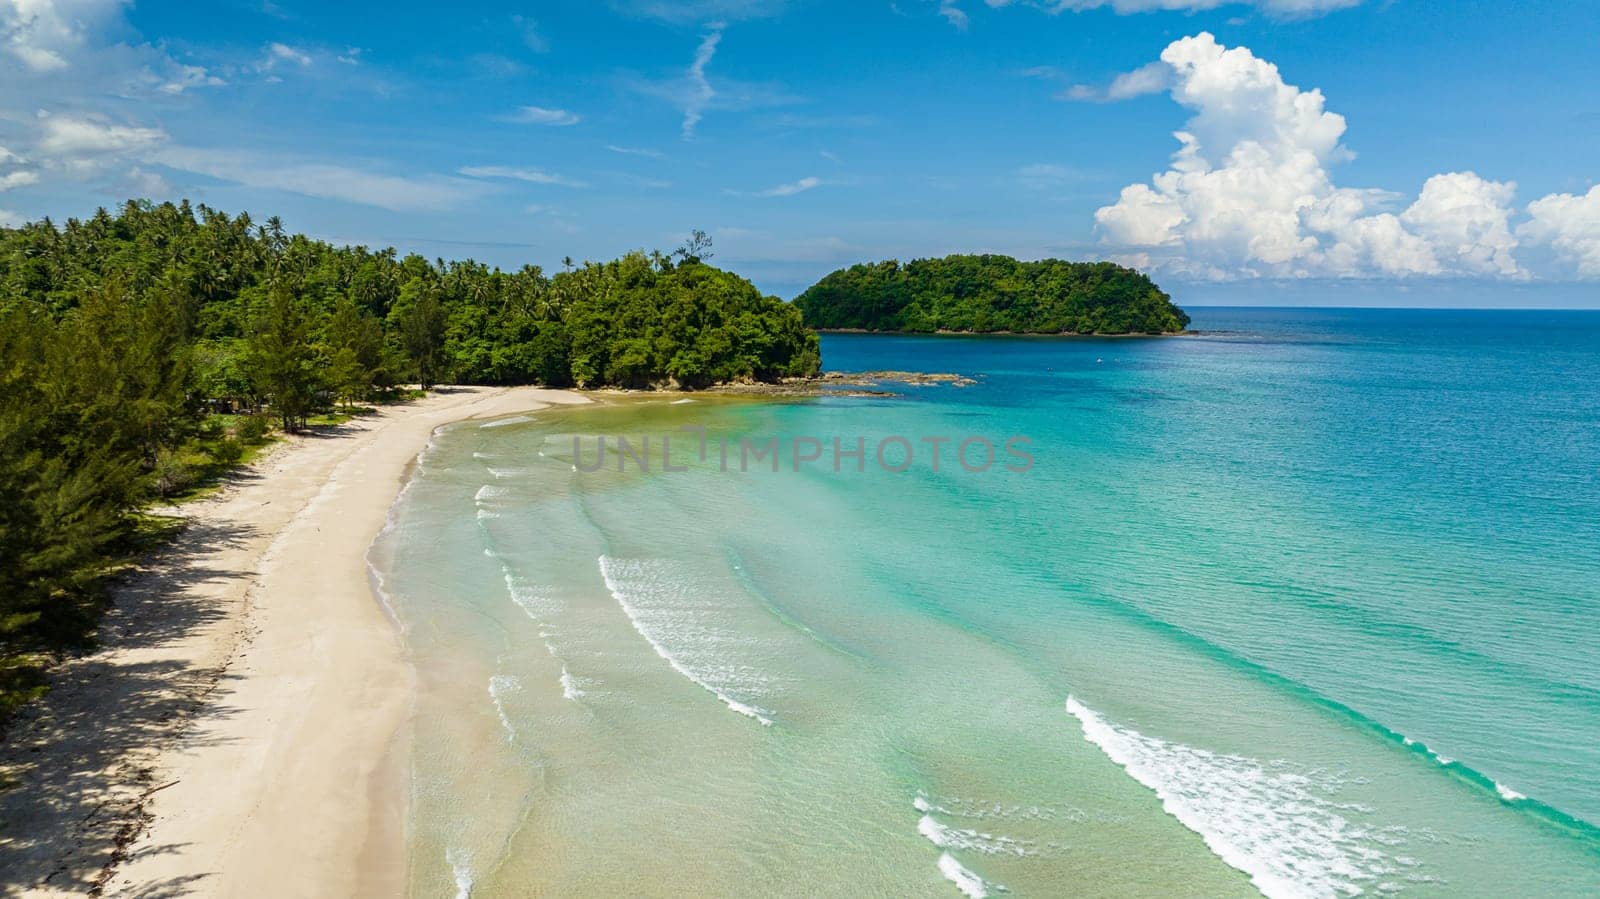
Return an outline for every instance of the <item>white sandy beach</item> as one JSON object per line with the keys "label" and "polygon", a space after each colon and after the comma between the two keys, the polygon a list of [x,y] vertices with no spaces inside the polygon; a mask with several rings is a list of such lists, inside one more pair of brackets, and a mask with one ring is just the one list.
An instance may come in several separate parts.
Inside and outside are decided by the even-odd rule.
{"label": "white sandy beach", "polygon": [[403,889],[405,795],[401,732],[408,715],[411,678],[397,631],[371,590],[366,558],[411,465],[437,427],[450,422],[588,401],[572,392],[536,389],[455,388],[348,423],[338,435],[297,437],[219,495],[183,508],[192,525],[176,546],[120,591],[99,652],[61,667],[55,690],[39,711],[19,722],[0,767],[19,787],[0,795],[0,864],[25,895],[80,894],[100,884],[107,895],[306,896],[396,895]]}

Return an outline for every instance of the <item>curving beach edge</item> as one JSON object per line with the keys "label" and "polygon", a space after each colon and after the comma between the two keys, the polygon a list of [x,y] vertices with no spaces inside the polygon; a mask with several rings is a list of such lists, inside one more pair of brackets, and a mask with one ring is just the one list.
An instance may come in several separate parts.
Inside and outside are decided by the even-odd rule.
{"label": "curving beach edge", "polygon": [[98,887],[109,895],[258,895],[266,883],[278,895],[325,896],[403,892],[406,800],[402,732],[410,710],[412,677],[397,629],[373,592],[366,558],[413,464],[437,428],[450,423],[589,401],[575,392],[532,388],[445,388],[419,401],[351,421],[335,435],[302,436],[264,459],[219,495],[182,508],[191,524],[174,548],[161,554],[120,591],[97,653],[62,665],[51,697],[31,720],[19,723],[13,746],[0,765],[16,787],[0,795],[0,859],[26,895],[78,895]]}

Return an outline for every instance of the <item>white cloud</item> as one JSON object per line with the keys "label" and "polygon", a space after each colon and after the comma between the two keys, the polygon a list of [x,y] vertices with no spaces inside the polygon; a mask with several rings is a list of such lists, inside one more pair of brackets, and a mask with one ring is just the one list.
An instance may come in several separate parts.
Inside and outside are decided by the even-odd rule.
{"label": "white cloud", "polygon": [[715,97],[715,91],[706,76],[706,68],[712,60],[723,35],[722,27],[713,27],[704,37],[698,47],[687,75],[689,90],[685,97],[683,122],[681,129],[684,139],[692,138],[696,127],[700,121],[706,108]]}
{"label": "white cloud", "polygon": [[403,212],[446,210],[483,193],[483,188],[468,180],[434,176],[406,177],[375,172],[368,168],[316,162],[284,161],[249,152],[180,147],[172,147],[148,155],[150,161],[172,168],[256,188],[278,190],[307,196],[331,199]]}
{"label": "white cloud", "polygon": [[649,79],[635,76],[625,77],[624,86],[640,94],[660,99],[680,110],[683,115],[681,133],[684,140],[691,140],[706,113],[711,110],[748,110],[799,102],[797,98],[777,84],[744,82],[719,77],[713,85],[708,70],[723,37],[724,27],[723,23],[712,23],[697,46],[692,62],[683,74],[663,79]]}
{"label": "white cloud", "polygon": [[223,86],[227,83],[221,78],[211,74],[204,67],[184,64],[175,64],[172,76],[158,89],[167,94],[180,94],[189,89],[199,87]]}
{"label": "white cloud", "polygon": [[530,50],[536,53],[544,53],[549,51],[549,43],[540,30],[537,22],[530,18],[520,15],[513,15],[510,20],[519,33],[525,46]]}
{"label": "white cloud", "polygon": [[1399,218],[1402,222],[1434,249],[1445,269],[1473,274],[1496,275],[1515,275],[1519,269],[1511,254],[1518,244],[1509,227],[1515,183],[1487,181],[1470,172],[1458,172],[1432,176],[1425,184],[1418,198]]}
{"label": "white cloud", "polygon": [[89,32],[116,18],[127,0],[0,0],[0,45],[33,72],[50,72],[68,68],[71,56],[85,44]]}
{"label": "white cloud", "polygon": [[164,199],[174,194],[174,188],[161,174],[135,166],[126,172],[119,183],[120,192],[128,196],[156,200]]}
{"label": "white cloud", "polygon": [[76,106],[102,98],[144,99],[152,93],[179,94],[190,88],[220,85],[222,80],[201,66],[180,63],[169,56],[165,47],[120,42],[131,30],[122,13],[133,4],[127,0],[0,0],[0,101],[12,101],[25,108],[69,102]]}
{"label": "white cloud", "polygon": [[1527,211],[1532,218],[1518,229],[1519,235],[1534,243],[1547,245],[1553,248],[1561,260],[1575,267],[1579,276],[1600,278],[1600,186],[1595,186],[1582,196],[1564,193],[1548,195],[1530,204]]}
{"label": "white cloud", "polygon": [[262,65],[262,69],[270,69],[274,67],[280,62],[288,62],[303,68],[311,66],[313,61],[310,55],[304,51],[280,42],[274,42],[268,45],[266,58]]}
{"label": "white cloud", "polygon": [[657,150],[646,148],[636,148],[609,144],[604,148],[609,151],[618,154],[636,156],[654,159],[660,159],[664,158],[664,154]]}
{"label": "white cloud", "polygon": [[969,17],[958,5],[958,0],[940,0],[939,13],[952,25],[959,29],[965,30],[969,24]]}
{"label": "white cloud", "polygon": [[1208,32],[1171,43],[1160,61],[1170,70],[1172,97],[1194,113],[1176,137],[1180,145],[1170,168],[1145,183],[1125,186],[1117,203],[1098,209],[1095,218],[1105,242],[1123,252],[1137,252],[1153,267],[1196,278],[1457,275],[1515,276],[1522,273],[1512,254],[1517,244],[1509,225],[1514,184],[1487,180],[1469,171],[1431,177],[1414,203],[1398,215],[1390,210],[1397,197],[1383,191],[1336,186],[1328,169],[1351,157],[1341,141],[1347,127],[1343,117],[1326,109],[1322,92],[1286,84],[1275,66],[1242,47],[1224,49]]}
{"label": "white cloud", "polygon": [[1072,86],[1063,95],[1066,99],[1093,101],[1113,102],[1165,91],[1171,82],[1172,68],[1162,61],[1156,61],[1134,70],[1117,75],[1107,87],[1102,89],[1080,84]]}
{"label": "white cloud", "polygon": [[[1090,10],[1108,7],[1120,14],[1126,14],[1159,11],[1202,11],[1226,6],[1243,5],[1252,6],[1270,14],[1285,17],[1304,17],[1318,15],[1359,5],[1364,0],[1046,0],[1037,4],[1053,12]],[[1010,5],[1009,0],[985,0],[992,6]]]}
{"label": "white cloud", "polygon": [[587,187],[585,183],[556,174],[548,173],[534,169],[499,166],[468,166],[458,170],[459,174],[469,177],[484,179],[505,179],[525,181],[530,183],[578,188]]}
{"label": "white cloud", "polygon": [[823,185],[823,181],[816,177],[804,177],[794,182],[782,184],[763,190],[750,192],[728,191],[732,195],[771,198],[791,196],[811,190]]}
{"label": "white cloud", "polygon": [[535,106],[522,106],[516,112],[504,117],[504,121],[526,124],[560,127],[575,125],[581,120],[579,116],[565,109],[550,108]]}
{"label": "white cloud", "polygon": [[10,190],[15,188],[37,183],[39,176],[35,171],[19,169],[12,171],[0,173],[0,191]]}
{"label": "white cloud", "polygon": [[[1040,9],[1052,15],[1068,12],[1079,12],[1107,8],[1118,14],[1131,14],[1164,11],[1196,12],[1231,6],[1250,6],[1278,18],[1308,18],[1359,5],[1364,0],[983,0],[991,8],[1025,6]],[[940,14],[956,22],[946,10],[954,7],[958,0],[940,0]],[[960,27],[965,27],[965,15],[961,13]]]}
{"label": "white cloud", "polygon": [[790,4],[785,0],[612,0],[612,6],[620,11],[630,15],[679,23],[685,23],[765,18],[781,14]]}
{"label": "white cloud", "polygon": [[28,160],[14,153],[5,147],[0,146],[0,192],[36,183],[39,179],[39,174],[28,165]]}
{"label": "white cloud", "polygon": [[45,162],[53,162],[78,157],[121,154],[149,149],[167,141],[167,134],[160,129],[113,123],[102,117],[78,117],[62,114],[52,115],[41,113],[40,118],[43,134],[37,145],[38,151],[46,156]]}

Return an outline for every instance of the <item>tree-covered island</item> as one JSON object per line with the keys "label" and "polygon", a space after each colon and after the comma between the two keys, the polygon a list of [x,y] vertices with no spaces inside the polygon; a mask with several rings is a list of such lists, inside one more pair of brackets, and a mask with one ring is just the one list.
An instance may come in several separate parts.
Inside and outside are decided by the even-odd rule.
{"label": "tree-covered island", "polygon": [[1190,318],[1144,273],[1109,262],[1071,262],[1053,259],[1025,262],[1001,255],[953,255],[942,258],[860,264],[829,274],[794,300],[808,325],[816,329],[929,333],[938,332],[1108,335],[1177,333],[1186,329]]}

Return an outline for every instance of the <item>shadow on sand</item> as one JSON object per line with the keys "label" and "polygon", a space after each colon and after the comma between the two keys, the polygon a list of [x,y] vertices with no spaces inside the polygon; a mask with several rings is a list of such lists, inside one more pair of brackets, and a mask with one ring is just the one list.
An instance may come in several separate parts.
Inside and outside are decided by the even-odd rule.
{"label": "shadow on sand", "polygon": [[[113,590],[113,602],[99,628],[98,647],[62,663],[51,673],[51,693],[13,721],[0,755],[0,894],[11,896],[36,887],[94,896],[146,823],[146,799],[168,785],[153,782],[156,755],[200,718],[230,716],[234,710],[211,700],[225,680],[226,663],[244,638],[239,592],[206,590],[207,585],[254,577],[252,572],[219,569],[205,560],[214,553],[241,546],[256,535],[252,530],[227,524],[191,521],[171,544],[155,553]],[[179,644],[215,627],[227,629],[220,645],[234,647],[208,668],[187,665]],[[204,873],[159,885],[140,895],[177,896],[203,887]],[[248,483],[258,477],[247,470],[228,479],[230,487]],[[139,853],[173,852],[179,847],[147,847]]]}

